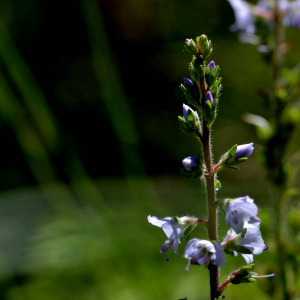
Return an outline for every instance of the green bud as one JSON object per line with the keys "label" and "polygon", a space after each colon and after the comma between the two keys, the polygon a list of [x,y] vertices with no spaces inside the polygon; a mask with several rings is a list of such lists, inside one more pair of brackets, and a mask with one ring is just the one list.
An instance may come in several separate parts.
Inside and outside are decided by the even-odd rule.
{"label": "green bud", "polygon": [[203,34],[199,37],[196,38],[196,40],[198,48],[198,52],[201,54],[202,54],[203,59],[207,58],[212,52],[211,41],[208,40],[207,36]]}
{"label": "green bud", "polygon": [[184,47],[184,51],[189,55],[194,56],[192,55],[196,56],[197,52],[197,46],[195,42],[191,39],[186,39]]}
{"label": "green bud", "polygon": [[232,284],[237,284],[251,282],[257,281],[253,278],[247,276],[251,275],[251,274],[254,267],[254,264],[250,264],[242,267],[238,270],[233,272],[230,276],[230,280]]}

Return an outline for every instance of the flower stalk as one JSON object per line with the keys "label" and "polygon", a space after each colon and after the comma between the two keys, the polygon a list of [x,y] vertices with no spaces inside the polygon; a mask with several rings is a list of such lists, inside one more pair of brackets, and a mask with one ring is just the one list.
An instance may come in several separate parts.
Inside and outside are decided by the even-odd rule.
{"label": "flower stalk", "polygon": [[[216,200],[215,191],[215,173],[212,161],[212,157],[210,141],[210,128],[207,121],[203,118],[202,122],[203,134],[201,141],[202,145],[206,170],[205,176],[207,197],[208,211],[209,216],[208,219],[208,236],[210,240],[218,240],[217,219],[217,207],[215,204]],[[210,277],[210,286],[211,300],[218,298],[219,274],[219,266],[211,264],[208,268]],[[202,98],[202,102],[203,104],[206,97],[207,91],[205,85],[204,77],[200,77],[200,87]]]}

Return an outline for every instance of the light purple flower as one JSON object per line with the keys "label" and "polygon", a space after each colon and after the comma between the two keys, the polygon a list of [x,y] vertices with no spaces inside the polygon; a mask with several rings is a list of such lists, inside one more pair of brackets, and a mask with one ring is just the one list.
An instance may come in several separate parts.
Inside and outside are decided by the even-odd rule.
{"label": "light purple flower", "polygon": [[194,238],[187,243],[183,257],[188,259],[188,264],[186,268],[188,272],[190,264],[202,265],[206,268],[211,260],[214,265],[225,266],[225,256],[222,247],[219,242],[216,242],[215,245],[209,241],[205,240],[201,240]]}
{"label": "light purple flower", "polygon": [[285,15],[283,19],[283,24],[288,27],[295,27],[299,29],[300,29],[300,0],[295,0],[297,1],[289,2],[287,0],[286,7],[287,5]]}
{"label": "light purple flower", "polygon": [[191,109],[188,105],[183,104],[183,115],[186,122],[189,123],[188,116],[188,111],[190,110],[194,115],[197,120],[199,120],[199,118],[196,112]]}
{"label": "light purple flower", "polygon": [[253,254],[257,255],[261,254],[264,250],[265,248],[265,244],[262,238],[261,233],[259,229],[259,223],[255,222],[246,222],[244,227],[247,228],[246,234],[238,241],[238,245],[242,246],[250,250]]}
{"label": "light purple flower", "polygon": [[212,95],[210,91],[208,91],[205,98],[205,103],[208,101],[210,101],[212,108],[214,104],[214,101]]}
{"label": "light purple flower", "polygon": [[242,232],[244,226],[244,222],[246,221],[261,222],[261,220],[257,217],[258,209],[256,205],[255,203],[254,205],[254,200],[247,196],[239,198],[238,198],[229,202],[225,207],[225,215],[226,225],[230,224],[234,231],[238,234]]}
{"label": "light purple flower", "polygon": [[211,74],[212,71],[215,67],[215,63],[216,62],[212,61],[208,64],[208,67],[210,71]]}
{"label": "light purple flower", "polygon": [[233,158],[236,160],[240,158],[246,158],[250,156],[253,152],[254,149],[253,144],[254,143],[248,143],[250,144],[245,144],[237,146],[237,149],[235,154]]}
{"label": "light purple flower", "polygon": [[182,163],[186,170],[192,172],[190,171],[194,171],[198,169],[199,169],[200,165],[200,162],[198,158],[196,157],[189,157],[185,158],[182,162]]}
{"label": "light purple flower", "polygon": [[225,255],[223,249],[223,248],[219,242],[215,242],[214,245],[216,252],[212,254],[211,260],[214,265],[217,265],[223,267],[226,265],[225,259]]}
{"label": "light purple flower", "polygon": [[186,41],[186,43],[190,44],[190,40],[188,39],[184,40]]}
{"label": "light purple flower", "polygon": [[181,235],[184,228],[184,226],[180,225],[176,222],[174,218],[170,217],[166,217],[163,219],[158,219],[157,217],[148,215],[148,222],[156,226],[161,227],[167,236],[168,237],[165,241],[160,248],[160,253],[162,253],[166,252],[169,248],[171,245],[171,248],[168,256],[166,260],[168,261],[173,248],[176,254],[179,255],[178,252],[178,246],[180,242],[181,244]]}
{"label": "light purple flower", "polygon": [[241,42],[248,43],[257,44],[259,40],[257,36],[254,35],[255,29],[253,14],[249,5],[246,1],[240,0],[228,0],[233,9],[235,17],[235,23],[229,27],[230,31],[238,31],[239,33],[239,38]]}
{"label": "light purple flower", "polygon": [[[259,223],[250,221],[245,223],[245,228],[247,228],[246,234],[241,236],[240,238],[238,234],[237,234],[231,229],[229,229],[227,233],[227,237],[225,239],[225,244],[227,240],[233,242],[236,238],[236,245],[241,246],[250,250],[252,254],[241,253],[241,254],[244,258],[247,264],[249,264],[253,262],[253,254],[257,255],[261,254],[265,249],[266,251],[266,246],[262,238],[261,233],[259,229]],[[232,251],[234,252],[234,256],[235,256],[239,255],[237,251]]]}

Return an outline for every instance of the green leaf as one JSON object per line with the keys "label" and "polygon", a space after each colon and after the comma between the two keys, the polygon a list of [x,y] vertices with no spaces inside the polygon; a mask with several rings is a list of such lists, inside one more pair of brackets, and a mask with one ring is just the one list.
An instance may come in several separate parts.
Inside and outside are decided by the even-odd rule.
{"label": "green leaf", "polygon": [[248,160],[248,158],[244,157],[245,158],[240,158],[236,160],[233,162],[235,166],[236,165],[242,163]]}
{"label": "green leaf", "polygon": [[221,182],[219,180],[215,180],[215,189],[220,189],[221,187]]}

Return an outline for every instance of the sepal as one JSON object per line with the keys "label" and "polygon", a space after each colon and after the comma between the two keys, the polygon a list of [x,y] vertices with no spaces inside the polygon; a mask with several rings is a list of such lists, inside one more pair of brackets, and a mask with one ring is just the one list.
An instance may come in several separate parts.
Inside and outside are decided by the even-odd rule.
{"label": "sepal", "polygon": [[213,122],[215,120],[216,114],[214,110],[210,101],[206,101],[204,105],[204,116],[207,121],[208,121],[208,125],[210,126]]}
{"label": "sepal", "polygon": [[189,135],[193,137],[198,138],[198,137],[195,131],[191,131],[189,125],[188,127],[188,123],[180,116],[178,116],[178,119],[180,123],[180,128]]}
{"label": "sepal", "polygon": [[[200,98],[200,92],[198,93],[199,95],[199,97],[196,96],[197,94],[190,86],[185,84],[181,84],[180,87],[180,88],[182,91],[188,102],[192,105],[196,107],[200,107],[199,106],[198,102]],[[199,92],[199,88],[197,86],[197,88]]]}
{"label": "sepal", "polygon": [[184,168],[183,168],[180,170],[182,174],[186,175],[187,176],[191,179],[195,180],[201,178],[203,174],[203,170],[200,166],[200,168],[194,171],[188,171]]}
{"label": "sepal", "polygon": [[212,95],[215,100],[220,96],[220,92],[222,88],[221,82],[222,78],[221,77],[211,86],[210,91]]}
{"label": "sepal", "polygon": [[214,67],[211,71],[209,67],[210,66],[208,66],[205,71],[205,80],[208,87],[209,87],[213,86],[216,82],[217,77],[218,73],[218,68],[219,70],[218,66]]}
{"label": "sepal", "polygon": [[190,236],[192,232],[197,226],[200,223],[195,222],[194,223],[190,223],[189,225],[185,227],[182,233],[181,238],[181,242],[187,240]]}

